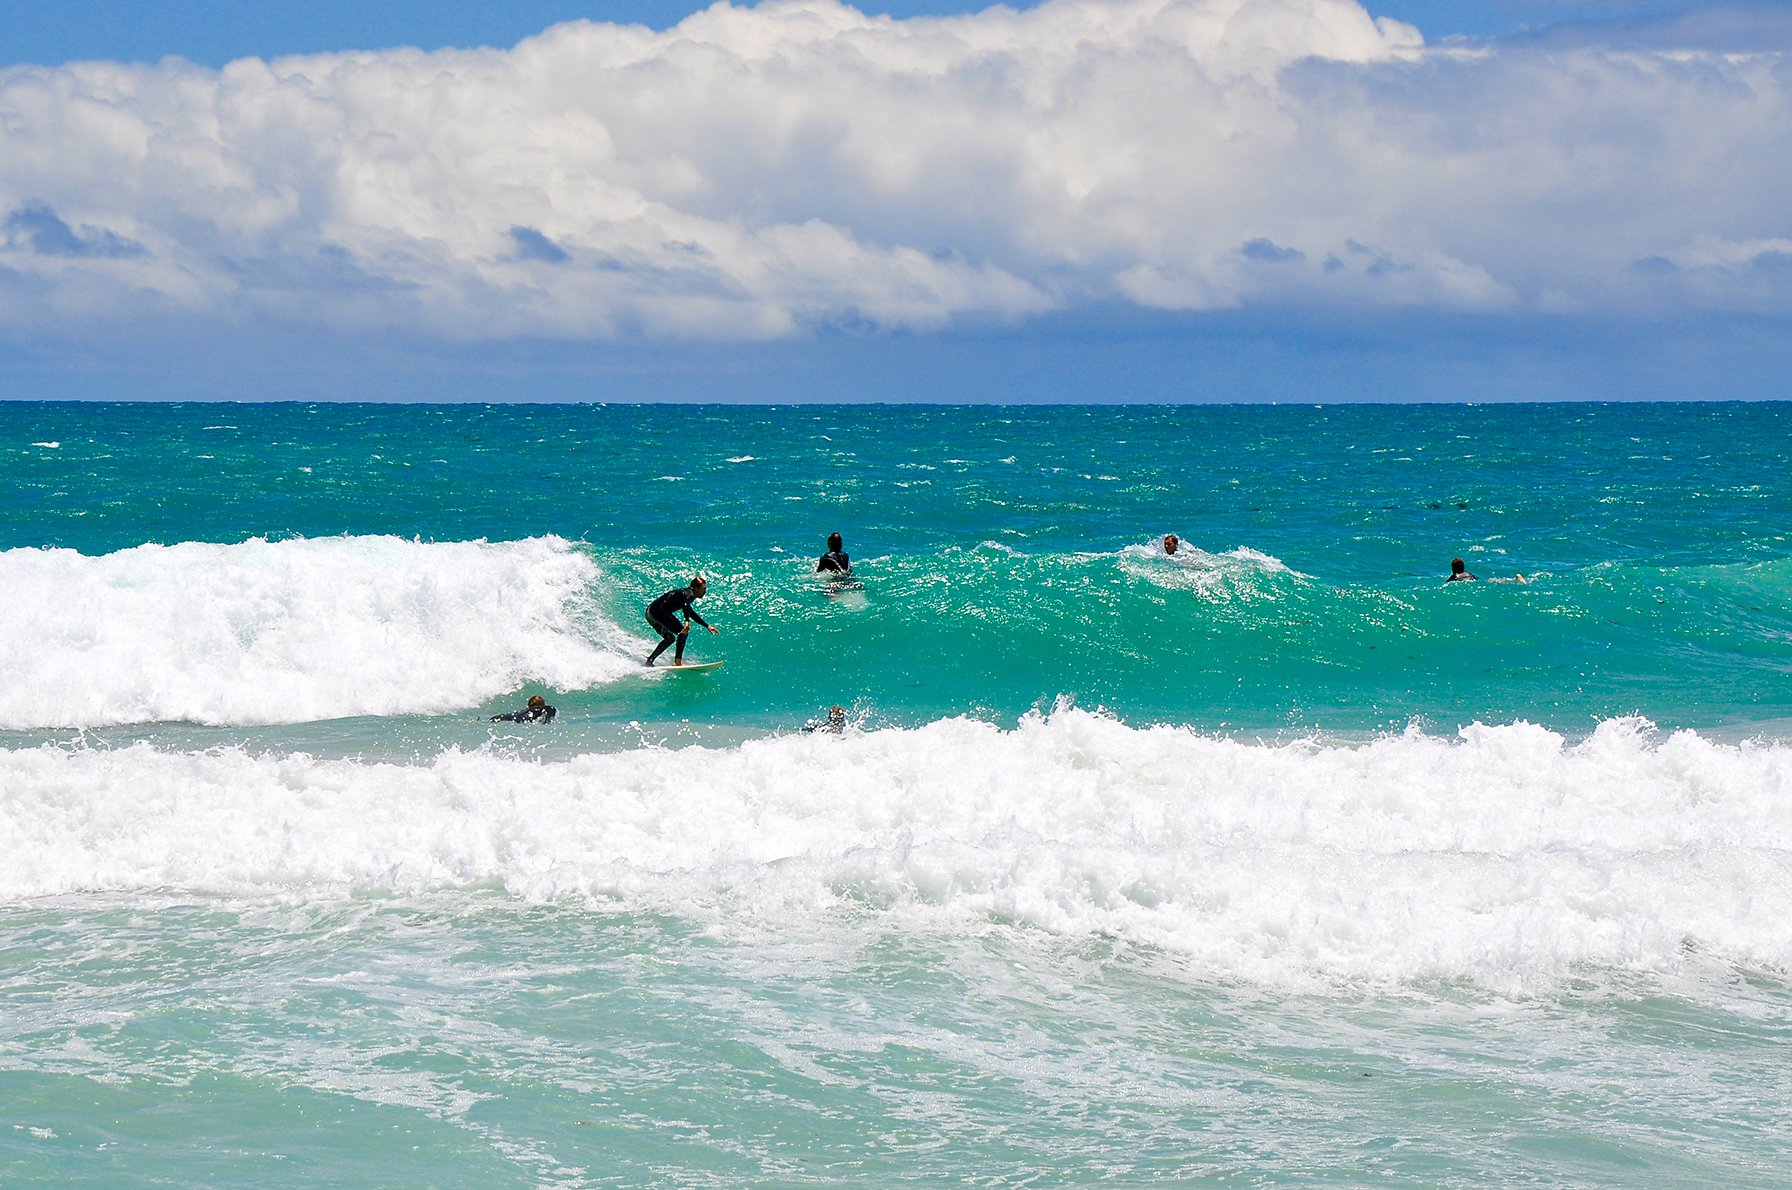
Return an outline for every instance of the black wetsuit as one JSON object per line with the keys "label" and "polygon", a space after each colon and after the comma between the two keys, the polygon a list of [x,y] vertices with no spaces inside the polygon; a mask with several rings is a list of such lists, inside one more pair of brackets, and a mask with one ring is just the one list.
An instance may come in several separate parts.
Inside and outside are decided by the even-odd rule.
{"label": "black wetsuit", "polygon": [[1453,573],[1445,580],[1446,582],[1459,581],[1480,581],[1476,575],[1466,571]]}
{"label": "black wetsuit", "polygon": [[[697,597],[689,586],[667,592],[653,601],[646,610],[646,619],[664,638],[671,639],[681,635],[691,620],[707,628],[707,622],[694,610],[694,601]],[[681,611],[688,619],[682,625],[676,617]]]}
{"label": "black wetsuit", "polygon": [[[681,663],[685,644],[685,634],[691,621],[709,627],[695,610],[693,604],[698,595],[690,586],[667,592],[651,603],[645,613],[648,622],[663,638],[645,661],[650,667],[659,655],[676,640],[675,663]],[[682,625],[677,618],[681,611],[687,618]]]}
{"label": "black wetsuit", "polygon": [[851,567],[849,557],[843,550],[831,550],[819,558],[816,569],[817,573],[824,572],[835,572],[846,575],[851,575]]}
{"label": "black wetsuit", "polygon": [[552,721],[557,712],[555,706],[546,705],[537,707],[530,707],[492,717],[491,721],[496,722],[502,721],[519,723],[532,722],[546,723]]}

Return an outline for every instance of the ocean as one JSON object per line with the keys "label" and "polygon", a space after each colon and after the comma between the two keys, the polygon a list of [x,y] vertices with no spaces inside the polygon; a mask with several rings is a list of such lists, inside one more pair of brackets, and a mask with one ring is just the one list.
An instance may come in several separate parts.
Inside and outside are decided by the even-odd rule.
{"label": "ocean", "polygon": [[[1786,1187],[1792,1173],[1792,404],[1166,407],[745,407],[0,404],[0,408],[0,1186],[657,1187],[1180,1185]],[[711,583],[687,655],[722,667],[683,675],[646,667],[645,603],[701,573]],[[854,560],[852,583],[824,583],[812,569],[835,531]],[[559,709],[551,725],[491,722],[535,693]],[[1455,556],[1483,581],[1444,584]]]}

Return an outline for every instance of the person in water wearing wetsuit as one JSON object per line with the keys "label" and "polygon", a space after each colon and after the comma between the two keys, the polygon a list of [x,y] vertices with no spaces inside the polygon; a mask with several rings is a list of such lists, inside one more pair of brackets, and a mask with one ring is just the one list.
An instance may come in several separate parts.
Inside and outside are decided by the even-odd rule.
{"label": "person in water wearing wetsuit", "polygon": [[850,557],[842,550],[842,536],[838,532],[830,534],[828,541],[829,551],[819,558],[815,569],[816,573],[833,573],[843,576],[851,575]]}
{"label": "person in water wearing wetsuit", "polygon": [[1170,534],[1165,536],[1162,543],[1164,551],[1167,555],[1171,556],[1175,555],[1179,547],[1179,538],[1174,534]]}
{"label": "person in water wearing wetsuit", "polygon": [[552,721],[557,712],[556,707],[546,704],[543,696],[535,695],[528,700],[527,706],[523,709],[491,717],[491,722],[547,723]]}
{"label": "person in water wearing wetsuit", "polygon": [[[1466,570],[1464,561],[1460,558],[1454,558],[1452,562],[1452,574],[1444,581],[1448,582],[1463,581],[1481,581],[1478,576]],[[1527,579],[1521,572],[1509,578],[1495,577],[1489,581],[1496,583],[1507,583],[1528,584],[1531,580]]]}
{"label": "person in water wearing wetsuit", "polygon": [[801,729],[805,733],[815,733],[840,734],[844,732],[847,721],[845,707],[838,705],[830,706],[825,719],[812,720]]}
{"label": "person in water wearing wetsuit", "polygon": [[[706,580],[699,575],[686,587],[667,592],[655,600],[646,610],[647,622],[661,635],[662,640],[646,659],[646,666],[653,666],[656,658],[669,646],[676,642],[674,665],[683,665],[682,657],[691,621],[703,626],[713,635],[720,630],[708,624],[696,612],[693,605],[695,600],[703,596],[707,588]],[[686,619],[681,625],[677,617],[681,611]]]}

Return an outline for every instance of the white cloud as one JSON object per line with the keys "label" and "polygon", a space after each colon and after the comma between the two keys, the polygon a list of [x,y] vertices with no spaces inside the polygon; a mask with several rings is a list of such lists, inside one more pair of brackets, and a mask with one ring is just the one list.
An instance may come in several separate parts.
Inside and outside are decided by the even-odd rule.
{"label": "white cloud", "polygon": [[180,62],[19,67],[0,72],[0,324],[15,333],[97,326],[154,313],[474,341],[509,337],[770,339],[828,325],[929,329],[1119,299],[1150,307],[1204,309],[1256,303],[1552,310],[1792,309],[1792,270],[1783,269],[1792,150],[1786,57],[1513,43],[1427,49],[1415,31],[1344,0],[1057,0],[1027,11],[893,22],[824,0],[781,0],[748,10],[720,4],[665,32],[575,21],[505,51],[382,52],[239,61],[215,72]]}

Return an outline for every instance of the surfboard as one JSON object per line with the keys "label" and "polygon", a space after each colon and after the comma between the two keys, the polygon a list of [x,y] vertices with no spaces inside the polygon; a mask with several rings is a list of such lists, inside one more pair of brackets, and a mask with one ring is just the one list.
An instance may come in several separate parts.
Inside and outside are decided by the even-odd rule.
{"label": "surfboard", "polygon": [[705,672],[713,670],[722,666],[724,662],[720,660],[706,663],[686,663],[682,665],[664,664],[657,664],[652,668],[669,672]]}

